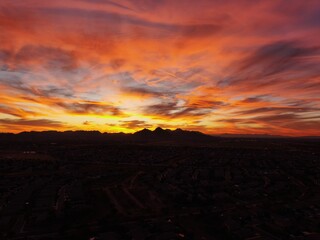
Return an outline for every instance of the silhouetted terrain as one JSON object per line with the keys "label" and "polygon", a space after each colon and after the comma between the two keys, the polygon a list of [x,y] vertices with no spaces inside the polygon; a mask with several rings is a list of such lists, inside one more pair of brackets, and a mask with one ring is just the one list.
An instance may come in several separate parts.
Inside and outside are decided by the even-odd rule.
{"label": "silhouetted terrain", "polygon": [[0,135],[0,239],[84,239],[131,240],[135,239],[148,240],[159,239],[163,240],[180,239],[198,240],[279,239],[320,239],[320,193],[320,141],[316,139],[290,138],[220,138],[208,136],[198,132],[191,132],[180,130],[171,131],[158,128],[154,131],[143,130],[133,134],[104,134],[97,132],[38,132]]}
{"label": "silhouetted terrain", "polygon": [[219,138],[207,135],[200,132],[192,131],[187,131],[179,129],[174,130],[164,129],[158,127],[153,131],[146,129],[133,133],[135,134],[113,133],[101,133],[98,131],[70,131],[60,132],[54,131],[32,132],[24,132],[17,134],[4,133],[0,133],[0,141],[4,142],[25,141],[33,141],[59,142],[82,142],[105,141],[138,142],[157,142],[161,141],[182,142],[207,142]]}
{"label": "silhouetted terrain", "polygon": [[319,140],[320,137],[313,136],[297,137],[293,138],[282,136],[268,135],[232,134],[208,135],[195,131],[188,131],[180,129],[173,130],[165,129],[158,127],[154,131],[147,129],[140,130],[132,134],[118,133],[102,133],[98,131],[68,131],[62,132],[54,131],[32,132],[22,132],[17,134],[9,133],[0,133],[0,142],[53,142],[98,142],[143,143],[153,143],[157,142],[164,143],[182,143],[197,144],[215,142],[224,138],[243,139],[241,138],[254,139],[284,139]]}

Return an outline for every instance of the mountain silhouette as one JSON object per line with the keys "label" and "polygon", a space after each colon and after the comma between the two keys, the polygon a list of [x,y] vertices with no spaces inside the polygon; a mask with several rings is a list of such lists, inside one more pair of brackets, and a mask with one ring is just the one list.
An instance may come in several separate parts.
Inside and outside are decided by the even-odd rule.
{"label": "mountain silhouette", "polygon": [[16,142],[14,141],[23,142],[101,142],[105,141],[118,142],[141,142],[145,143],[152,142],[161,142],[165,141],[174,142],[206,142],[211,141],[218,138],[211,136],[195,131],[188,131],[180,129],[173,130],[165,129],[159,127],[152,131],[148,129],[143,129],[132,134],[118,133],[102,133],[98,131],[64,131],[66,132],[51,131],[35,132],[37,131],[26,132],[22,132],[17,134],[9,133],[0,133],[0,142]]}
{"label": "mountain silhouette", "polygon": [[148,129],[144,129],[133,134],[133,139],[142,141],[150,141],[148,142],[157,141],[177,141],[182,142],[199,141],[203,142],[204,141],[211,141],[217,137],[210,136],[196,131],[188,131],[180,129],[179,128],[175,130],[165,129],[159,127],[152,131]]}

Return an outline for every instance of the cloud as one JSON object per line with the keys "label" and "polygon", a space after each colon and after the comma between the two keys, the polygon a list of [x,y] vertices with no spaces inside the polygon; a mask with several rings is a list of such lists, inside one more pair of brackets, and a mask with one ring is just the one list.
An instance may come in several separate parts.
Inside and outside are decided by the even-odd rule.
{"label": "cloud", "polygon": [[[185,36],[197,38],[215,35],[221,31],[222,27],[221,25],[208,23],[209,24],[186,24],[168,23],[153,21],[130,15],[111,12],[110,11],[94,10],[90,10],[75,8],[61,8],[58,7],[54,8],[42,8],[40,12],[53,16],[58,16],[61,18],[72,18],[83,19],[83,23],[89,25],[93,22],[99,24],[99,31],[106,31],[114,36],[118,36],[122,34],[123,29],[126,29],[125,26],[132,27],[137,26],[138,28],[136,32],[142,35],[140,36],[155,38],[172,36],[178,34],[181,36]],[[94,32],[94,29],[90,30]]]}
{"label": "cloud", "polygon": [[120,121],[120,126],[124,128],[131,129],[132,129],[149,128],[153,126],[145,121],[139,120],[123,120],[125,121]]}
{"label": "cloud", "polygon": [[40,116],[43,114],[36,112],[32,111],[23,109],[23,108],[16,107],[12,107],[4,105],[5,104],[0,104],[0,113],[6,114],[9,115],[16,117],[23,118],[33,116]]}
{"label": "cloud", "polygon": [[301,43],[290,41],[279,41],[281,42],[276,42],[265,45],[256,50],[256,51],[245,59],[239,69],[239,71],[243,71],[249,69],[264,76],[273,75],[285,71],[292,70],[302,70],[301,68],[307,65],[315,67],[314,62],[308,62],[302,61],[309,57],[311,58],[314,56],[319,55],[319,47],[301,47]]}
{"label": "cloud", "polygon": [[309,112],[320,111],[320,108],[305,107],[301,107],[299,106],[297,107],[266,107],[247,109],[248,110],[235,111],[236,114],[241,115],[247,115],[266,114],[270,114],[275,113],[273,114],[290,113],[304,113]]}
{"label": "cloud", "polygon": [[88,126],[92,124],[92,122],[90,121],[85,121],[84,120],[83,125]]}
{"label": "cloud", "polygon": [[165,0],[160,0],[156,1],[152,0],[129,0],[134,7],[142,11],[146,11],[154,9],[157,9],[163,5],[167,3],[166,2]]}
{"label": "cloud", "polygon": [[291,129],[298,130],[296,131],[301,131],[301,129],[304,129],[304,134],[302,135],[308,135],[310,131],[311,132],[315,132],[316,134],[319,133],[320,125],[320,123],[319,118],[318,120],[312,121],[307,121],[293,122],[289,122],[285,123],[285,127]]}
{"label": "cloud", "polygon": [[120,8],[126,10],[134,11],[133,9],[122,4],[117,3],[117,2],[106,0],[82,0],[82,1],[92,4],[92,3],[95,4],[106,4],[111,6]]}
{"label": "cloud", "polygon": [[18,78],[8,78],[8,79],[0,77],[0,87],[1,85],[12,90],[16,92],[19,92],[23,94],[35,97],[50,98],[64,97],[65,98],[71,98],[75,95],[72,89],[64,88],[51,85],[41,86],[33,86],[25,82]]}
{"label": "cloud", "polygon": [[141,86],[137,85],[139,86],[134,86],[122,87],[121,91],[122,90],[126,95],[140,96],[144,97],[144,96],[148,97],[152,97],[156,98],[173,96],[177,94],[178,93],[174,91],[176,90],[167,90],[167,91],[163,89],[147,86]]}
{"label": "cloud", "polygon": [[197,108],[205,108],[213,110],[221,107],[224,106],[228,105],[228,103],[214,99],[210,99],[212,98],[211,96],[207,97],[201,96],[203,97],[195,97],[189,98],[188,102],[188,106],[190,107]]}
{"label": "cloud", "polygon": [[50,97],[59,97],[72,98],[74,95],[73,91],[69,89],[65,88],[58,87],[49,85],[41,89],[37,89],[36,94],[39,94],[39,96]]}
{"label": "cloud", "polygon": [[31,45],[25,45],[20,49],[16,52],[6,50],[2,50],[2,54],[0,54],[0,63],[4,64],[9,67],[11,71],[24,71],[39,67],[51,70],[58,70],[69,71],[74,70],[77,66],[77,58],[73,52],[64,50],[56,47],[51,47]]}
{"label": "cloud", "polygon": [[[224,79],[218,82],[218,85],[222,87],[228,86],[236,88],[238,86],[242,87],[250,85],[249,88],[253,89],[257,87],[264,88],[270,86],[278,86],[280,89],[290,87],[291,89],[308,87],[316,85],[316,87],[319,83],[319,81],[313,82],[313,78],[317,77],[320,73],[319,65],[320,49],[319,47],[302,47],[303,44],[297,41],[278,41],[262,46],[252,53],[233,64],[235,66],[233,72]],[[295,81],[300,81],[299,85],[294,84]],[[305,81],[301,81],[301,79],[306,79]]]}
{"label": "cloud", "polygon": [[249,104],[252,103],[256,103],[261,102],[268,101],[267,99],[268,95],[261,95],[259,96],[254,96],[246,98],[242,100],[241,99],[241,103]]}
{"label": "cloud", "polygon": [[295,120],[300,118],[299,115],[292,113],[280,113],[282,114],[273,115],[269,115],[256,117],[252,118],[252,119],[265,122],[271,123],[278,123],[283,124],[289,121]]}
{"label": "cloud", "polygon": [[191,107],[183,105],[180,105],[178,101],[171,101],[167,102],[164,102],[157,104],[147,106],[143,108],[143,110],[145,114],[154,116],[159,117],[171,118],[186,117],[198,117],[202,116],[202,117],[210,113],[211,110],[207,108],[203,108]]}
{"label": "cloud", "polygon": [[39,127],[54,128],[52,129],[66,127],[66,126],[64,123],[57,121],[46,119],[4,119],[0,119],[0,123],[9,127],[10,126],[20,126],[35,127]]}
{"label": "cloud", "polygon": [[98,115],[102,115],[121,116],[125,114],[118,108],[114,106],[105,104],[104,103],[94,102],[83,102],[67,103],[57,102],[56,105],[63,108],[64,109],[68,112],[75,114],[84,115],[93,114]]}

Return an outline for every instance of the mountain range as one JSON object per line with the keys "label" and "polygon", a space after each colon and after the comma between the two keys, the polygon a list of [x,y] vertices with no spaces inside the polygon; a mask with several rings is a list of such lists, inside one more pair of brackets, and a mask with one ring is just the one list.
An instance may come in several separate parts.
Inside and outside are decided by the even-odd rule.
{"label": "mountain range", "polygon": [[[263,134],[231,134],[209,135],[196,131],[191,131],[183,130],[179,128],[175,130],[165,129],[159,127],[154,130],[143,129],[134,133],[102,133],[98,131],[66,131],[62,132],[56,131],[46,131],[38,132],[34,131],[28,132],[23,132],[15,134],[11,133],[0,133],[0,142],[52,142],[50,143],[59,142],[117,142],[148,143],[159,142],[198,143],[211,142],[218,139],[233,138],[272,139],[290,138],[288,137]],[[312,137],[306,136],[304,137],[298,137],[298,139],[311,139],[318,140],[320,137]]]}
{"label": "mountain range", "polygon": [[22,142],[22,141],[33,142],[95,142],[108,141],[141,142],[162,142],[166,141],[181,142],[208,142],[218,138],[216,137],[204,134],[200,132],[194,131],[188,131],[180,129],[173,130],[165,129],[159,127],[154,130],[144,129],[136,132],[132,134],[118,133],[102,133],[98,131],[66,131],[62,132],[54,131],[47,131],[37,132],[33,131],[29,132],[22,132],[17,134],[9,133],[0,133],[0,142],[13,142],[17,141]]}

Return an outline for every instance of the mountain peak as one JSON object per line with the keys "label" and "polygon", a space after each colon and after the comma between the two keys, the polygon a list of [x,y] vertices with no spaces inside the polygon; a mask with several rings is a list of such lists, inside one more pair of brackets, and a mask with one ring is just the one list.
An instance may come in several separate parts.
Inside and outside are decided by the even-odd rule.
{"label": "mountain peak", "polygon": [[145,128],[140,131],[142,132],[150,132],[152,131],[146,128]]}
{"label": "mountain peak", "polygon": [[180,128],[178,128],[173,131],[178,132],[183,132],[185,131]]}
{"label": "mountain peak", "polygon": [[152,132],[152,131],[146,128],[143,129],[139,131],[135,132],[135,134],[151,134]]}
{"label": "mountain peak", "polygon": [[162,129],[164,128],[158,127],[153,131],[156,132],[164,132],[166,130]]}

